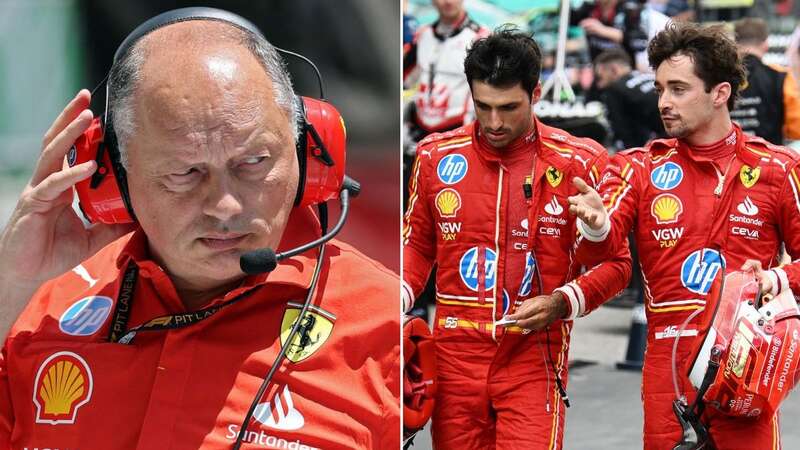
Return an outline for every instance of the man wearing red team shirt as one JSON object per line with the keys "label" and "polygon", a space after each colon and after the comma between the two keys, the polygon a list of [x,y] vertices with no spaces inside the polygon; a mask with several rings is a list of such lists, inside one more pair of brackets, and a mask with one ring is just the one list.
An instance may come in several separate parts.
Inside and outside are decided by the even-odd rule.
{"label": "man wearing red team shirt", "polygon": [[[580,217],[578,228],[582,235],[577,255],[599,263],[625,242],[631,228],[635,233],[645,285],[648,342],[643,374],[644,448],[650,449],[672,448],[683,436],[671,405],[675,399],[671,371],[673,362],[678,364],[679,388],[693,401],[693,390],[681,368],[697,335],[696,319],[685,326],[674,362],[671,353],[678,331],[692,312],[703,307],[712,282],[721,270],[755,269],[764,291],[775,294],[790,286],[796,293],[800,287],[800,265],[776,266],[782,241],[793,258],[800,256],[800,186],[796,156],[786,149],[745,134],[730,119],[730,111],[746,77],[734,43],[719,30],[692,24],[675,24],[656,36],[648,49],[649,62],[655,71],[660,113],[670,139],[654,140],[644,148],[636,148],[618,154],[605,174],[599,188],[602,198],[581,180],[574,180],[582,194],[570,198],[570,209]],[[729,419],[708,409],[702,420],[708,428],[716,449],[779,448],[778,415],[751,420]]]}
{"label": "man wearing red team shirt", "polygon": [[[399,447],[399,320],[396,311],[399,283],[395,275],[349,246],[335,240],[311,250],[281,261],[271,273],[246,276],[239,267],[241,254],[259,248],[293,249],[319,238],[321,225],[309,207],[294,207],[299,180],[297,108],[289,77],[275,49],[245,19],[209,7],[167,12],[151,20],[161,24],[137,36],[116,59],[109,78],[109,107],[137,223],[133,226],[97,224],[86,230],[71,207],[72,185],[91,176],[98,167],[94,160],[64,168],[64,156],[92,119],[89,91],[81,90],[45,135],[43,150],[32,177],[0,239],[0,334],[5,340],[0,359],[0,448],[119,449],[230,449],[241,435],[242,448],[342,449]],[[277,367],[263,396],[256,396],[272,366]],[[310,288],[315,267],[321,268],[315,290]],[[288,350],[283,364],[275,365],[281,348]],[[309,310],[301,314],[302,304],[311,291]],[[255,412],[240,434],[249,407]],[[293,340],[288,337],[294,322],[300,327]]]}

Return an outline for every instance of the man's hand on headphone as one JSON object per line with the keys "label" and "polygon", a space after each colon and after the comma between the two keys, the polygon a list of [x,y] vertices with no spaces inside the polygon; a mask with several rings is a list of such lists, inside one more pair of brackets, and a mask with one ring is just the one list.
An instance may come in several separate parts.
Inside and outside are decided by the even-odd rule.
{"label": "man's hand on headphone", "polygon": [[44,282],[71,269],[112,241],[132,229],[130,225],[114,226],[99,225],[86,229],[71,207],[73,197],[72,188],[74,184],[91,176],[96,169],[96,161],[90,161],[70,168],[66,166],[64,158],[76,139],[88,128],[92,120],[92,113],[88,109],[90,101],[90,92],[84,89],[73,98],[45,134],[39,159],[34,169],[32,177],[20,196],[18,203],[0,237],[0,338],[4,338],[11,325],[36,289]]}

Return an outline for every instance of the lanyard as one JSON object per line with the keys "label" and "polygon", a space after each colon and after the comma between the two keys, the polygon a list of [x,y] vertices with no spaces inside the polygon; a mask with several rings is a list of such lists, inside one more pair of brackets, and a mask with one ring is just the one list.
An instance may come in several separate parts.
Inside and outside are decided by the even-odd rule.
{"label": "lanyard", "polygon": [[251,295],[256,289],[246,291],[223,303],[191,312],[156,317],[138,326],[128,329],[128,325],[139,269],[134,261],[130,261],[123,276],[122,281],[115,306],[112,325],[109,332],[108,340],[113,343],[130,344],[139,331],[155,331],[184,328],[193,325],[214,315],[222,309],[239,301]]}

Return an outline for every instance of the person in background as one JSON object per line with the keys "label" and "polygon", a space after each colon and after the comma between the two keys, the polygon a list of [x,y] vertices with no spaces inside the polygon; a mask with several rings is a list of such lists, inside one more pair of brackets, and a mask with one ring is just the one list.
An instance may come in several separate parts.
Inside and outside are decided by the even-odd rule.
{"label": "person in background", "polygon": [[610,49],[601,53],[594,61],[595,82],[600,92],[600,97],[607,110],[608,116],[614,135],[614,143],[618,150],[642,146],[652,139],[665,136],[663,125],[658,110],[658,98],[654,85],[654,75],[650,73],[641,73],[632,69],[629,55],[621,49]]}
{"label": "person in background", "polygon": [[432,24],[420,27],[410,45],[404,49],[403,66],[404,83],[409,84],[412,78],[419,83],[411,111],[407,113],[407,124],[409,128],[409,137],[416,142],[426,135],[435,132],[443,132],[461,126],[473,119],[470,91],[463,70],[463,65],[467,49],[476,39],[487,36],[490,31],[471,19],[464,8],[463,0],[433,0],[433,4],[439,13],[438,19]]}
{"label": "person in background", "polygon": [[734,28],[735,40],[747,71],[747,82],[735,104],[735,108],[731,113],[731,118],[741,126],[744,132],[759,136],[772,143],[782,145],[785,140],[800,140],[800,99],[797,82],[791,72],[785,68],[766,64],[762,60],[769,47],[767,42],[769,33],[767,24],[762,18],[745,18],[736,22]]}
{"label": "person in background", "polygon": [[585,1],[579,8],[571,10],[570,23],[581,27],[585,32],[589,51],[589,55],[592,61],[603,51],[613,48],[623,48],[630,56],[637,70],[648,71],[646,56],[646,50],[647,44],[652,37],[666,26],[670,19],[662,13],[655,10],[646,3],[636,0],[621,1],[617,0],[597,0],[593,2]]}

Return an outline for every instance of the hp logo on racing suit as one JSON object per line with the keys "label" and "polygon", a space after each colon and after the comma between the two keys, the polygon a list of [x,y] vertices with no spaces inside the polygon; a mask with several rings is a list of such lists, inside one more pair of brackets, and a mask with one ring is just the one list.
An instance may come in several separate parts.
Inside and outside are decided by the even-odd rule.
{"label": "hp logo on racing suit", "polygon": [[525,271],[520,288],[518,293],[518,297],[523,298],[528,295],[529,295],[531,291],[533,278],[535,269],[535,262],[533,257],[529,251],[527,254]]}
{"label": "hp logo on racing suit", "polygon": [[657,188],[661,190],[670,190],[676,187],[681,183],[683,176],[682,168],[678,164],[671,162],[667,162],[667,163],[654,169],[651,173],[651,183]]}
{"label": "hp logo on racing suit", "polygon": [[725,261],[718,251],[706,248],[691,253],[684,261],[681,268],[681,280],[684,287],[693,292],[699,294],[704,295],[708,293],[710,289],[715,277]]}
{"label": "hp logo on racing suit", "polygon": [[[467,287],[473,291],[478,291],[478,278],[479,274],[478,265],[478,247],[472,247],[460,258],[460,275],[462,280]],[[496,253],[492,250],[487,248],[484,253],[485,265],[485,281],[484,286],[485,290],[490,290],[495,287],[497,258]]]}
{"label": "hp logo on racing suit", "polygon": [[437,175],[442,182],[448,185],[452,185],[461,181],[467,173],[468,165],[466,158],[460,154],[450,154],[441,159],[437,167]]}

